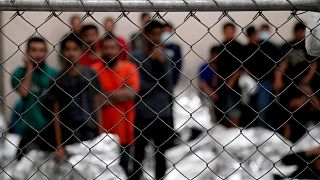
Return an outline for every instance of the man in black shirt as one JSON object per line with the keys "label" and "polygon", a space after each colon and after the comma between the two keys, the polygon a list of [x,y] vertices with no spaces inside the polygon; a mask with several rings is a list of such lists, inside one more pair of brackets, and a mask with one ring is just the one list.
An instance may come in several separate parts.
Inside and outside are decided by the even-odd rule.
{"label": "man in black shirt", "polygon": [[227,115],[228,121],[226,125],[230,127],[238,126],[240,122],[241,112],[239,104],[241,99],[240,90],[238,84],[238,80],[240,76],[241,72],[241,67],[244,56],[244,48],[239,42],[235,40],[235,35],[236,29],[235,25],[231,23],[226,23],[223,28],[223,31],[225,39],[221,46],[219,48],[219,52],[217,64],[217,69],[218,75],[222,77],[219,78],[218,87],[219,100],[217,106],[220,112],[218,116],[218,120],[225,114]]}
{"label": "man in black shirt", "polygon": [[279,51],[276,46],[271,43],[267,40],[261,40],[258,35],[258,34],[253,26],[250,26],[246,31],[249,41],[249,43],[246,47],[246,51],[247,55],[244,64],[244,68],[254,79],[258,81],[258,87],[257,92],[253,100],[252,105],[255,110],[259,113],[259,117],[256,121],[255,125],[262,127],[266,127],[270,124],[267,121],[266,112],[266,108],[269,106],[273,99],[272,83],[274,79],[274,70],[276,66],[276,62],[279,61],[280,56]]}
{"label": "man in black shirt", "polygon": [[281,91],[281,89],[287,86],[292,82],[295,84],[309,84],[311,79],[308,75],[310,70],[309,66],[312,59],[312,57],[308,55],[305,46],[305,25],[302,23],[297,23],[294,28],[293,34],[294,34],[293,40],[284,44],[282,47],[282,60],[283,61],[279,62],[278,73],[275,74],[274,89],[277,91]]}
{"label": "man in black shirt", "polygon": [[308,55],[305,46],[305,25],[302,23],[297,23],[294,28],[294,39],[288,43],[285,44],[282,49],[283,55],[283,59],[275,73],[274,90],[279,93],[279,99],[280,103],[291,116],[287,119],[281,120],[286,122],[284,125],[284,136],[294,142],[298,140],[306,131],[306,125],[311,120],[316,120],[319,115],[319,111],[317,108],[320,104],[318,97],[313,95],[314,93],[311,87],[311,82],[316,72],[314,66],[317,66],[316,61],[312,62],[312,57]]}
{"label": "man in black shirt", "polygon": [[136,108],[135,132],[136,142],[135,140],[134,165],[132,179],[137,180],[141,178],[143,165],[142,163],[145,155],[145,146],[153,139],[153,144],[156,151],[155,155],[156,163],[156,175],[155,179],[164,179],[166,168],[166,159],[164,156],[166,150],[172,146],[172,138],[174,135],[172,113],[172,87],[171,64],[170,60],[168,60],[164,54],[164,48],[161,46],[156,46],[162,42],[160,41],[162,24],[157,21],[150,21],[144,29],[147,41],[142,49],[138,49],[133,52],[133,62],[139,67],[141,87],[140,89],[139,96]]}
{"label": "man in black shirt", "polygon": [[101,122],[101,112],[99,108],[100,87],[94,71],[86,67],[79,66],[79,60],[82,54],[81,47],[81,42],[75,35],[68,35],[61,43],[61,53],[64,59],[64,69],[58,77],[54,85],[49,93],[49,98],[53,106],[53,111],[55,115],[53,126],[54,124],[55,141],[57,149],[55,158],[57,161],[61,161],[64,155],[67,153],[64,148],[65,145],[84,141],[95,138],[99,132],[99,125]]}

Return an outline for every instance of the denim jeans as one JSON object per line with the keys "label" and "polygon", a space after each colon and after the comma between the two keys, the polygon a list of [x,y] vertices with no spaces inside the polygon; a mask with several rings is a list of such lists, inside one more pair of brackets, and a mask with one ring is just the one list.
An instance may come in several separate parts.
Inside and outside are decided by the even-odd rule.
{"label": "denim jeans", "polygon": [[264,80],[259,83],[257,94],[256,94],[254,102],[253,101],[254,106],[253,108],[257,111],[259,112],[259,116],[256,121],[256,126],[261,127],[266,127],[267,129],[268,125],[265,123],[268,123],[267,116],[267,109],[264,109],[269,106],[273,99],[272,92],[272,81],[268,80]]}

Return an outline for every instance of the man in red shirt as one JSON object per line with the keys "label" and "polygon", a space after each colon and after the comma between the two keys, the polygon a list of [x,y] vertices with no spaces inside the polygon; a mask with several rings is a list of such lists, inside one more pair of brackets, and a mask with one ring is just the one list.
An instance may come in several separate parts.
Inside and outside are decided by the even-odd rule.
{"label": "man in red shirt", "polygon": [[115,39],[113,35],[107,35],[101,42],[101,50],[103,62],[99,62],[92,66],[98,75],[102,90],[105,96],[104,105],[102,109],[103,119],[102,126],[106,132],[119,135],[120,139],[120,144],[124,150],[121,153],[120,163],[126,172],[128,175],[129,173],[128,165],[130,150],[130,146],[134,139],[134,130],[135,108],[134,109],[135,102],[135,98],[138,93],[140,86],[140,76],[137,68],[133,63],[128,60],[123,61],[119,61],[119,54],[121,47]]}

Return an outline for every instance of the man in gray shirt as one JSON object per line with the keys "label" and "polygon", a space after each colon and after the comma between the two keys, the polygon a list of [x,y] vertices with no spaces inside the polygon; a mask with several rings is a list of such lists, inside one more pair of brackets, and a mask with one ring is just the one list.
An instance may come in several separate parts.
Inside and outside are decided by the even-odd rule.
{"label": "man in gray shirt", "polygon": [[166,169],[166,160],[164,156],[165,151],[171,146],[174,133],[172,115],[172,92],[171,65],[170,60],[166,58],[163,48],[160,43],[161,32],[162,24],[157,21],[151,21],[145,28],[146,41],[144,45],[143,49],[138,49],[133,52],[133,60],[139,68],[141,80],[141,87],[139,97],[137,101],[135,125],[136,126],[135,133],[136,138],[135,145],[134,160],[134,165],[131,179],[139,179],[142,172],[142,164],[145,154],[145,146],[153,139],[152,145],[153,144],[156,151],[156,179],[161,179],[164,177]]}

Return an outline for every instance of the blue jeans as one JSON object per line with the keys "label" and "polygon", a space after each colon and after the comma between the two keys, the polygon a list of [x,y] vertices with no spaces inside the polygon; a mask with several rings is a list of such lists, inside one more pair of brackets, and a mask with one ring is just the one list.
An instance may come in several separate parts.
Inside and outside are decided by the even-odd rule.
{"label": "blue jeans", "polygon": [[272,81],[268,80],[264,80],[259,83],[257,94],[253,103],[254,105],[254,109],[259,112],[259,116],[256,121],[256,126],[260,127],[264,127],[266,128],[269,126],[265,123],[268,123],[267,116],[267,109],[264,108],[267,108],[269,106],[273,99],[272,92]]}

